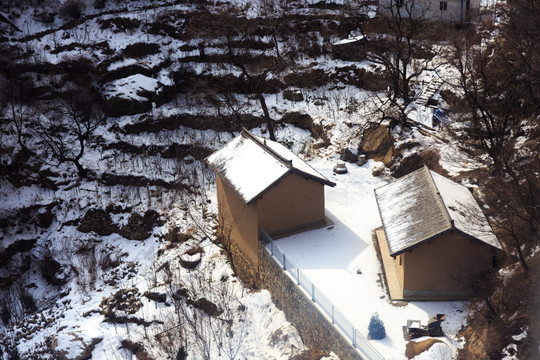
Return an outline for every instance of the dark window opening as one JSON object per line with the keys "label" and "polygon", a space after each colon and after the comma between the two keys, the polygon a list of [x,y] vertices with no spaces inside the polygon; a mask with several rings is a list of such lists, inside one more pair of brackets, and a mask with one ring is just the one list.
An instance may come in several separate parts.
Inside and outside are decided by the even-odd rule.
{"label": "dark window opening", "polygon": [[446,11],[447,9],[447,1],[441,1],[440,4],[440,10],[442,11]]}

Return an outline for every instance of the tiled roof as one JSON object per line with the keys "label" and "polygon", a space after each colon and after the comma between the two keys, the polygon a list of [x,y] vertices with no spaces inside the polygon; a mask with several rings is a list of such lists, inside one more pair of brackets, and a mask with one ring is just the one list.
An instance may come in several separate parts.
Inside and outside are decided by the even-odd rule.
{"label": "tiled roof", "polygon": [[422,168],[402,177],[391,183],[375,190],[376,197],[390,252],[394,256],[418,245],[427,240],[452,229],[456,229],[489,245],[499,248],[501,247],[481,209],[468,189],[464,186],[454,182],[430,170],[426,167]]}

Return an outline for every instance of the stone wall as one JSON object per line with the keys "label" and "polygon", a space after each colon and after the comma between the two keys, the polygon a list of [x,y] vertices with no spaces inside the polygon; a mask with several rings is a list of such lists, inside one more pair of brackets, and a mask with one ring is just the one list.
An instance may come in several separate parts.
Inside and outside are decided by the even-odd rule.
{"label": "stone wall", "polygon": [[234,268],[235,272],[245,285],[253,289],[257,289],[260,288],[260,283],[257,266],[253,263],[249,257],[245,255],[244,251],[238,246],[233,242],[229,245],[225,245],[229,251]]}
{"label": "stone wall", "polygon": [[295,283],[282,269],[265,249],[263,244],[259,242],[259,274],[261,287],[268,289],[276,306],[284,312],[288,321],[294,325],[300,334],[304,343],[310,348],[323,350],[328,352],[333,351],[342,360],[352,360],[363,359],[360,355],[349,342],[331,323],[317,308],[315,305]]}

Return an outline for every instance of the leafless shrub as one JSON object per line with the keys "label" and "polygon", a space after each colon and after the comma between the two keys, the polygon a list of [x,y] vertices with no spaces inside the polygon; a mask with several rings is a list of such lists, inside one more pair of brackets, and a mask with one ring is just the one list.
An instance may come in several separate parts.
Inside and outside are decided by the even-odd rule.
{"label": "leafless shrub", "polygon": [[98,246],[95,251],[97,252],[97,264],[102,271],[106,271],[115,268],[120,265],[121,261],[123,257],[127,256],[127,254],[122,252],[120,248],[109,245],[103,246]]}
{"label": "leafless shrub", "polygon": [[95,248],[92,248],[91,250],[76,254],[75,257],[76,260],[72,266],[74,267],[76,275],[76,283],[83,294],[87,294],[91,291],[95,289],[95,284],[97,277],[97,261],[95,253]]}
{"label": "leafless shrub", "polygon": [[[123,253],[120,248],[108,244],[104,245],[91,238],[84,238],[77,241],[66,241],[66,247],[73,256],[66,260],[71,264],[71,270],[74,276],[75,282],[81,292],[85,295],[96,288],[98,279],[102,279],[104,274],[122,264],[122,260],[127,254]],[[113,273],[105,281],[113,281],[115,277]],[[130,267],[128,262],[127,267]]]}
{"label": "leafless shrub", "polygon": [[0,317],[4,324],[6,325],[10,323],[22,321],[38,310],[36,300],[28,291],[26,287],[23,279],[18,279],[7,289],[0,292]]}

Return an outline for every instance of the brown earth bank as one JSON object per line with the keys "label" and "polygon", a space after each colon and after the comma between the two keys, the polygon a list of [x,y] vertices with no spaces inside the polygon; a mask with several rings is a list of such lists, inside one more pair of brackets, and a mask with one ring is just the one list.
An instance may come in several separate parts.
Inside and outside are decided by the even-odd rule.
{"label": "brown earth bank", "polygon": [[[540,298],[539,294],[540,286],[540,255],[537,254],[528,259],[529,271],[525,270],[517,265],[515,269],[504,278],[504,286],[497,286],[494,291],[480,296],[471,304],[472,313],[465,328],[459,333],[466,338],[466,345],[459,352],[458,359],[465,360],[501,359],[504,355],[502,350],[515,343],[516,350],[508,348],[507,352],[519,359],[540,359],[539,348],[540,342],[539,338],[540,330],[538,323],[540,319]],[[525,332],[529,335],[521,339],[519,335]]]}

